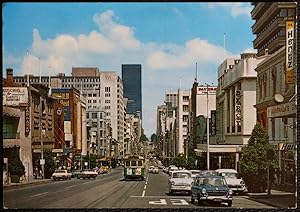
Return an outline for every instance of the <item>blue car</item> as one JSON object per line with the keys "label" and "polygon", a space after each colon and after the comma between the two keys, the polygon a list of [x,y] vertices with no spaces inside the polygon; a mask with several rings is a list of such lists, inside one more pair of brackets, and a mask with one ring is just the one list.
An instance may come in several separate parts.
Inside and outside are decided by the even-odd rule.
{"label": "blue car", "polygon": [[224,177],[222,176],[216,176],[210,175],[200,176],[198,175],[195,179],[192,186],[191,191],[191,202],[194,203],[196,199],[198,201],[198,205],[203,205],[204,202],[225,203],[227,203],[230,208],[232,205],[232,200],[233,192],[228,186]]}

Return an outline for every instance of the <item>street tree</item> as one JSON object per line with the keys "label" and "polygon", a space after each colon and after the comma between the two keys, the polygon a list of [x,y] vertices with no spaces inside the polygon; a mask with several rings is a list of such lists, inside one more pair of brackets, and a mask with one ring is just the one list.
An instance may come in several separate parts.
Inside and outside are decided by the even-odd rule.
{"label": "street tree", "polygon": [[175,165],[177,167],[185,167],[186,165],[186,159],[181,155],[179,155],[171,159],[170,164],[171,165]]}
{"label": "street tree", "polygon": [[[267,175],[267,169],[269,166],[271,170],[277,169],[277,164],[276,155],[272,147],[269,143],[268,135],[265,130],[260,124],[256,124],[253,130],[247,146],[243,147],[241,152],[240,167],[241,175],[245,182],[248,188],[249,192],[265,192],[267,185],[268,176]],[[270,176],[271,182],[274,178],[274,172],[271,171],[272,174]]]}
{"label": "street tree", "polygon": [[151,136],[151,142],[157,142],[157,136],[154,132]]}

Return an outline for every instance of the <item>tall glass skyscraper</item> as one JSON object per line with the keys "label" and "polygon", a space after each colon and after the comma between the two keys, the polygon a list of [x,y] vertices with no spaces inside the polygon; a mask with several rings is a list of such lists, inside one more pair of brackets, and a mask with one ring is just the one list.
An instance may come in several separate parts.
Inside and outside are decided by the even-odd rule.
{"label": "tall glass skyscraper", "polygon": [[141,119],[142,117],[142,87],[141,72],[141,68],[142,70],[141,64],[122,64],[122,71],[123,89],[124,93],[123,96],[129,99],[128,103],[127,112],[129,114],[140,114]]}

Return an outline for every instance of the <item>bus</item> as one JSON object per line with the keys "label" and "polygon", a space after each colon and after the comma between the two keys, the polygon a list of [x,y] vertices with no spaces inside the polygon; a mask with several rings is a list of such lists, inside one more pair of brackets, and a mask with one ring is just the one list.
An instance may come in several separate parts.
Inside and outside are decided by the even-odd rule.
{"label": "bus", "polygon": [[144,180],[145,173],[145,169],[144,165],[145,161],[143,157],[141,156],[136,155],[132,155],[130,156],[125,156],[124,161],[124,176],[125,180],[130,179],[139,179]]}

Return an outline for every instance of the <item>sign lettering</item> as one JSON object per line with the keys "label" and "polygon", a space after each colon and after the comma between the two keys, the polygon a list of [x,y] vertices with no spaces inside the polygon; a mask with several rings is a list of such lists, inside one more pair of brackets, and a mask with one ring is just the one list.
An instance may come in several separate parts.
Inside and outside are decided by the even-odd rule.
{"label": "sign lettering", "polygon": [[236,90],[235,93],[235,120],[236,126],[241,126],[242,117],[241,102],[241,92],[240,90]]}
{"label": "sign lettering", "polygon": [[174,205],[189,205],[187,201],[183,199],[170,199],[170,200],[173,206]]}
{"label": "sign lettering", "polygon": [[3,87],[3,105],[8,106],[20,106],[20,104],[24,105],[28,105],[28,92],[26,87]]}
{"label": "sign lettering", "polygon": [[29,106],[26,106],[25,111],[25,135],[28,136],[30,131],[30,113]]}
{"label": "sign lettering", "polygon": [[149,204],[158,205],[167,205],[167,203],[165,199],[161,199],[158,201],[149,201]]}
{"label": "sign lettering", "polygon": [[286,83],[289,84],[294,84],[295,82],[295,44],[294,21],[286,21]]}

